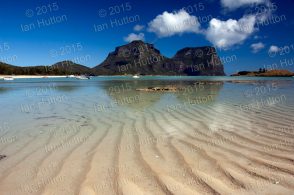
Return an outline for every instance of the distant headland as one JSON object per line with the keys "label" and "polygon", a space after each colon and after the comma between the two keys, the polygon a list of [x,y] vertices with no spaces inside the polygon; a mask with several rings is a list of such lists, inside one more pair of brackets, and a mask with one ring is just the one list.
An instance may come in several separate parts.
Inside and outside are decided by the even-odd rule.
{"label": "distant headland", "polygon": [[287,70],[271,70],[261,69],[260,67],[259,71],[241,71],[237,73],[230,75],[233,76],[251,76],[268,77],[290,77],[294,76],[294,73]]}

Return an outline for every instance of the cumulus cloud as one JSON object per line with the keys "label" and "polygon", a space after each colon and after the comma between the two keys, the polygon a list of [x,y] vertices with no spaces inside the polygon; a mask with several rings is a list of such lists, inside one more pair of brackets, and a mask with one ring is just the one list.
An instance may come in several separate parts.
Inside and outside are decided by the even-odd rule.
{"label": "cumulus cloud", "polygon": [[257,43],[251,44],[251,48],[253,53],[257,53],[265,47],[265,45],[261,42]]}
{"label": "cumulus cloud", "polygon": [[146,27],[143,25],[135,25],[134,27],[134,31],[141,31]]}
{"label": "cumulus cloud", "polygon": [[209,26],[206,32],[206,38],[212,43],[216,46],[220,48],[227,49],[234,45],[243,43],[243,41],[247,39],[250,35],[252,35],[255,31],[256,16],[252,15],[247,15],[238,20],[231,19],[224,21],[214,18],[209,22]]}
{"label": "cumulus cloud", "polygon": [[241,7],[248,6],[254,4],[263,4],[268,2],[268,0],[221,0],[221,5],[225,8],[230,9],[228,10],[233,10],[237,9]]}
{"label": "cumulus cloud", "polygon": [[[148,32],[152,32],[156,34],[159,38],[172,36],[178,34],[180,35],[184,33],[193,33],[204,34],[207,40],[211,42],[214,46],[225,49],[228,49],[236,45],[241,44],[258,30],[259,24],[261,23],[270,17],[272,13],[272,9],[267,9],[261,13],[257,13],[245,14],[241,19],[235,19],[221,20],[217,18],[214,18],[210,20],[207,30],[202,29],[200,24],[196,16],[192,16],[184,10],[179,10],[181,11],[171,13],[165,12],[155,17],[148,25]],[[270,6],[270,0],[221,0],[222,5],[227,8],[234,9],[247,5],[252,4],[265,4],[266,7]],[[262,46],[260,45],[252,45],[253,52],[258,52],[258,49],[254,49],[253,47]]]}
{"label": "cumulus cloud", "polygon": [[166,12],[166,11],[159,15],[148,24],[148,30],[149,32],[153,32],[159,37],[167,37],[172,36],[178,34],[189,33],[199,33],[200,31],[200,24],[197,18],[197,17],[189,15],[185,10],[180,10],[180,11],[173,13]]}
{"label": "cumulus cloud", "polygon": [[[226,8],[231,10],[236,9],[240,7],[248,6],[251,4],[264,4],[266,9],[261,13],[253,13],[243,16],[240,20],[231,19],[224,21],[215,18],[210,21],[209,26],[206,32],[206,38],[216,46],[222,48],[227,49],[234,45],[241,44],[257,30],[258,30],[259,24],[263,23],[266,20],[271,17],[273,10],[269,6],[271,7],[270,0],[221,0],[222,6]],[[254,52],[258,52],[258,49],[255,50],[253,47],[261,46],[261,44],[251,46]]]}
{"label": "cumulus cloud", "polygon": [[280,50],[278,46],[272,45],[271,45],[268,52],[273,53],[279,52],[279,50]]}
{"label": "cumulus cloud", "polygon": [[124,37],[124,41],[129,42],[135,41],[136,40],[140,40],[144,41],[145,40],[145,36],[144,33],[134,34],[136,33],[131,33],[126,37]]}

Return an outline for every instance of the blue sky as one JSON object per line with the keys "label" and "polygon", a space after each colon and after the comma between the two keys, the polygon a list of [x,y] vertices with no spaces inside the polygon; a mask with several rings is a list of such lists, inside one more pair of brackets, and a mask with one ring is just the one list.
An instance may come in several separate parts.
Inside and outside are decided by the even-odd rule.
{"label": "blue sky", "polygon": [[[180,48],[214,45],[223,61],[227,75],[240,70],[253,70],[262,67],[272,67],[276,63],[280,69],[294,70],[294,65],[290,63],[294,56],[294,13],[289,8],[294,6],[294,2],[290,0],[279,1],[269,0],[210,0],[204,1],[174,0],[168,1],[164,0],[150,1],[137,1],[129,0],[123,1],[57,0],[28,0],[24,1],[6,0],[1,0],[0,15],[0,60],[10,64],[23,66],[36,65],[49,65],[62,60],[72,60],[90,67],[100,64],[115,47],[136,39],[143,39],[147,42],[152,43],[167,57],[172,57]],[[116,20],[123,20],[122,25],[110,25]],[[280,63],[288,60],[290,64]]]}

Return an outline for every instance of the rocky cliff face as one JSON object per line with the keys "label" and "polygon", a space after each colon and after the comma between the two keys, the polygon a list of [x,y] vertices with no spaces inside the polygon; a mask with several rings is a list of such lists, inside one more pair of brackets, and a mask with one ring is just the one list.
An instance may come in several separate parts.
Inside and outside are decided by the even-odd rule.
{"label": "rocky cliff face", "polygon": [[216,75],[220,76],[224,75],[223,66],[218,57],[213,47],[186,48],[179,51],[177,53],[174,57],[170,59],[164,56],[151,44],[145,43],[141,41],[134,41],[126,45],[116,48],[114,52],[110,53],[105,61],[101,64],[93,69],[96,74],[101,75],[119,75],[130,74],[153,75],[193,75],[198,76],[203,75],[216,76]]}
{"label": "rocky cliff face", "polygon": [[214,47],[196,47],[194,48],[186,48],[182,49],[176,53],[176,54],[172,59],[173,63],[180,64],[183,68],[183,74],[189,75],[200,76],[221,76],[225,75],[224,71],[224,67],[219,57],[218,56]]}
{"label": "rocky cliff face", "polygon": [[159,75],[163,74],[164,75],[173,74],[177,67],[173,66],[165,66],[163,65],[168,59],[159,53],[161,52],[155,48],[152,44],[145,43],[141,41],[133,41],[132,43],[122,46],[116,48],[114,52],[110,53],[104,62],[98,66],[94,68],[97,74],[104,74],[109,75],[107,74],[116,75],[133,74],[150,75]]}

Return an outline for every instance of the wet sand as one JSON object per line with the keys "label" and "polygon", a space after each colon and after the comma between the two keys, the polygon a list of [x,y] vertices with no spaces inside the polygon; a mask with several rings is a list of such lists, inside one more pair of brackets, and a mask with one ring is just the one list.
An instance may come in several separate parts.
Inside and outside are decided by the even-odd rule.
{"label": "wet sand", "polygon": [[156,104],[141,110],[123,107],[102,112],[94,112],[93,105],[98,102],[90,95],[79,97],[72,97],[70,102],[66,102],[61,105],[53,105],[50,110],[43,113],[29,113],[22,119],[27,125],[22,122],[17,123],[10,131],[0,132],[2,137],[0,149],[0,155],[7,155],[0,162],[0,194],[45,195],[62,195],[66,194],[89,195],[111,195],[124,194],[128,195],[163,194],[189,195],[204,194],[274,194],[289,195],[294,193],[294,127],[293,123],[294,115],[294,106],[290,104],[281,104],[273,105],[265,109],[242,111],[229,100],[203,105],[197,105],[170,110]]}
{"label": "wet sand", "polygon": [[[293,126],[286,130],[284,124],[292,122],[294,116],[287,113],[281,108],[255,115],[242,115],[235,113],[229,106],[221,105],[221,110],[211,106],[206,109],[196,108],[166,112],[159,110],[149,110],[145,113],[130,113],[125,112],[106,114],[98,119],[93,116],[87,116],[83,121],[86,126],[80,126],[77,131],[71,129],[67,132],[44,132],[28,137],[22,137],[20,141],[4,144],[1,148],[1,154],[9,154],[7,158],[1,160],[1,175],[0,189],[2,194],[79,194],[83,195],[100,194],[255,194],[293,194],[294,186],[294,158],[293,154],[294,142]],[[207,124],[203,121],[214,121]],[[291,113],[294,113],[293,107]]]}

